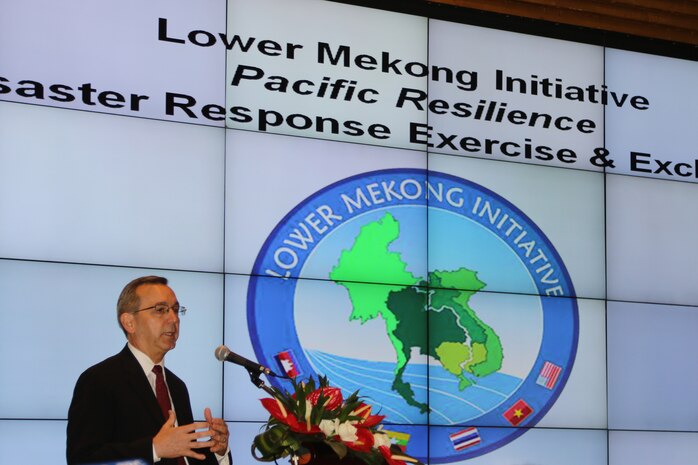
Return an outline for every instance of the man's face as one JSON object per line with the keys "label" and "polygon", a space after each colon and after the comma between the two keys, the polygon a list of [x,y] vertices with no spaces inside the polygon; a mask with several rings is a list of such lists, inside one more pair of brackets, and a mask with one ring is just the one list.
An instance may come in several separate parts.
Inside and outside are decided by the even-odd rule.
{"label": "man's face", "polygon": [[[179,316],[171,310],[161,316],[153,309],[132,313],[128,318],[132,324],[127,329],[129,336],[129,341],[140,350],[146,354],[156,363],[160,362],[166,353],[175,347],[179,330]],[[140,300],[139,310],[159,304],[164,304],[171,307],[178,303],[177,299],[173,291],[168,286],[159,284],[145,284],[137,288],[136,293]]]}

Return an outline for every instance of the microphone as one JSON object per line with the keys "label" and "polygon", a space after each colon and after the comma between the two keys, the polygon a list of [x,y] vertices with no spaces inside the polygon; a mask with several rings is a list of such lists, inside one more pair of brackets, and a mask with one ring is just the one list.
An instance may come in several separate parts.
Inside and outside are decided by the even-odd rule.
{"label": "microphone", "polygon": [[225,345],[221,345],[215,349],[215,356],[220,362],[227,361],[242,366],[250,372],[250,374],[257,373],[276,376],[270,369],[237,354],[233,352],[227,347]]}

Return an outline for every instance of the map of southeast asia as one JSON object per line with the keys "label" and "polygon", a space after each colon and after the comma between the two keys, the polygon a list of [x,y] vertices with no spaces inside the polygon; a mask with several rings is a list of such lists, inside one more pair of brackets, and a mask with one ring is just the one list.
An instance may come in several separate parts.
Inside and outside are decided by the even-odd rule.
{"label": "map of southeast asia", "polygon": [[[362,323],[381,317],[385,322],[386,334],[395,350],[396,360],[392,389],[410,405],[419,408],[421,412],[427,412],[429,407],[416,399],[411,384],[405,381],[403,375],[410,361],[412,349],[437,360],[445,370],[457,379],[459,391],[464,391],[483,377],[496,372],[501,368],[504,355],[500,339],[493,329],[480,319],[470,304],[471,297],[487,285],[477,278],[477,272],[464,267],[454,270],[429,270],[427,278],[412,275],[398,252],[391,252],[388,247],[400,236],[400,224],[389,212],[380,219],[362,226],[351,248],[342,252],[336,266],[330,271],[330,278],[347,289],[353,310],[348,320],[358,320]],[[359,269],[368,282],[403,283],[390,285],[370,285],[348,281]]]}

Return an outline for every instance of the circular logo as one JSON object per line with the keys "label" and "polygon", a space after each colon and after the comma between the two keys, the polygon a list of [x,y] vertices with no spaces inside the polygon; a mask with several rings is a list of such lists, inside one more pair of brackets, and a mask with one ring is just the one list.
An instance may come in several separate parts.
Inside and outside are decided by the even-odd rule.
{"label": "circular logo", "polygon": [[[543,418],[563,389],[574,363],[578,338],[578,312],[573,285],[559,254],[538,226],[512,203],[478,184],[444,173],[414,169],[392,169],[364,173],[336,182],[310,196],[288,213],[267,238],[256,260],[248,289],[248,324],[253,345],[259,362],[294,377],[326,376],[347,395],[357,390],[386,415],[385,426],[394,442],[407,447],[407,453],[437,464],[458,461],[485,454],[514,440]],[[271,379],[278,388],[290,388],[283,380]]]}

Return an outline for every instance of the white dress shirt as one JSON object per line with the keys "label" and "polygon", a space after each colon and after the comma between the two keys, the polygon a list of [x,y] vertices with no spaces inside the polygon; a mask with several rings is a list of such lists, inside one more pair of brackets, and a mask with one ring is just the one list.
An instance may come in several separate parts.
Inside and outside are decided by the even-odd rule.
{"label": "white dress shirt", "polygon": [[[128,348],[131,351],[143,370],[155,395],[156,391],[156,375],[152,370],[156,364],[144,353],[128,342]],[[215,454],[218,461],[219,465],[230,465],[229,456],[229,448],[224,455]],[[173,412],[175,411],[167,384],[166,375],[164,368],[164,358],[159,364],[163,369],[163,376]],[[152,446],[153,458],[153,462],[156,463],[162,459],[157,454],[154,445]],[[189,465],[188,457],[184,457],[186,463]],[[175,418],[175,425],[177,425],[177,421]]]}

